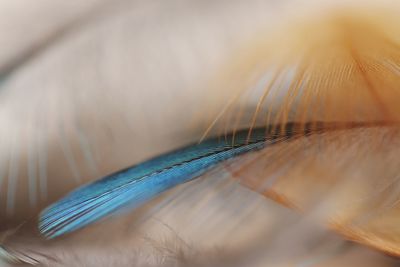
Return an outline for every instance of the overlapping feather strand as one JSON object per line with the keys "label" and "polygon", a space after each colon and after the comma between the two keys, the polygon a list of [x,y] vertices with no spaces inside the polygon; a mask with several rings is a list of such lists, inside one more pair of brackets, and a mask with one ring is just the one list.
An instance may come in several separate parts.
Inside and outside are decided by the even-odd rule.
{"label": "overlapping feather strand", "polygon": [[[238,88],[247,88],[256,80],[262,80],[266,72],[270,76],[264,83],[264,91],[259,99],[251,123],[250,132],[256,120],[261,116],[266,123],[279,124],[289,121],[295,121],[305,126],[312,121],[338,121],[363,122],[380,121],[390,123],[391,127],[382,126],[378,129],[355,130],[350,132],[336,132],[304,138],[268,149],[251,156],[252,160],[236,171],[241,183],[290,207],[306,213],[317,213],[320,220],[327,224],[348,238],[394,255],[400,255],[399,236],[396,225],[399,214],[398,160],[395,152],[399,144],[400,96],[400,31],[396,3],[391,9],[383,5],[367,3],[357,6],[346,5],[322,11],[319,15],[294,19],[271,34],[263,35],[251,45],[243,50],[243,56],[224,78],[229,77],[234,81],[229,86],[236,89],[233,99],[224,112],[228,114],[234,110],[234,102],[243,97],[244,91]],[[276,107],[262,110],[269,105]],[[254,78],[254,73],[259,73],[258,78]],[[246,81],[246,76],[253,79]]]}

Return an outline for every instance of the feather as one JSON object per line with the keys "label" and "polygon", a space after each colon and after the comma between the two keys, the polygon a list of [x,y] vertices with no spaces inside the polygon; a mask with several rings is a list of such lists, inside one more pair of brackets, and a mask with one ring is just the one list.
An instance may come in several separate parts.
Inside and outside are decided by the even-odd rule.
{"label": "feather", "polygon": [[[398,5],[378,5],[367,0],[364,4],[354,6],[350,3],[320,10],[311,17],[295,16],[272,32],[262,33],[229,63],[218,81],[218,87],[234,88],[236,102],[240,101],[249,89],[267,73],[272,71],[271,77],[287,76],[288,71],[292,72],[287,84],[277,83],[275,79],[270,79],[263,88],[263,95],[258,102],[258,106],[275,105],[262,113],[258,108],[254,113],[254,119],[262,115],[265,122],[283,124],[287,121],[294,121],[300,124],[316,120],[366,122],[378,120],[383,121],[400,121],[400,74],[400,35]],[[398,162],[393,150],[398,144],[398,128],[381,127],[378,131],[356,131],[351,134],[334,133],[278,145],[259,154],[244,167],[239,165],[236,171],[242,184],[287,206],[307,214],[317,213],[320,220],[348,238],[396,256],[400,255],[398,243],[399,234],[394,223],[398,217]],[[229,103],[230,107],[225,109],[226,117],[235,110],[236,103]]]}
{"label": "feather", "polygon": [[350,123],[321,123],[316,122],[304,125],[293,123],[288,123],[283,126],[273,126],[240,131],[230,134],[224,138],[220,137],[210,139],[199,144],[189,146],[181,149],[155,158],[140,164],[105,177],[98,181],[80,188],[43,211],[40,217],[39,229],[47,238],[53,238],[76,230],[96,221],[126,206],[133,208],[138,207],[163,192],[175,186],[200,176],[214,167],[219,163],[249,152],[259,150],[267,146],[299,137],[331,130],[351,129],[362,127],[380,126],[383,124],[378,122],[368,124],[362,123],[358,124]]}
{"label": "feather", "polygon": [[[398,215],[398,159],[399,83],[399,4],[392,0],[372,1],[315,1],[311,0],[275,1],[264,0],[218,1],[121,1],[122,9],[112,10],[115,2],[96,0],[82,6],[70,5],[82,10],[64,17],[58,15],[70,10],[67,5],[56,4],[57,16],[52,16],[54,5],[43,7],[43,12],[28,12],[31,19],[8,21],[13,14],[5,8],[4,27],[15,31],[5,31],[3,53],[0,57],[0,69],[9,74],[2,84],[0,120],[7,131],[2,132],[2,194],[11,212],[0,219],[19,220],[29,218],[50,201],[58,198],[76,184],[157,155],[198,139],[208,115],[216,119],[205,132],[234,133],[222,136],[210,150],[226,145],[229,150],[187,162],[180,158],[186,155],[189,160],[203,151],[207,142],[190,146],[195,155],[180,151],[173,161],[167,154],[129,169],[118,180],[114,175],[78,190],[45,211],[47,221],[40,226],[48,239],[73,231],[125,208],[135,208],[166,190],[222,165],[245,187],[233,199],[238,200],[244,195],[250,194],[278,209],[262,197],[262,194],[301,213],[308,222],[321,222],[346,238],[394,255],[399,255],[397,223]],[[205,248],[214,250],[215,233],[223,230],[231,237],[220,242],[224,250],[239,236],[254,230],[256,236],[248,234],[247,245],[230,254],[230,261],[239,266],[253,266],[254,248],[265,256],[259,266],[274,266],[300,261],[292,249],[309,250],[308,242],[321,244],[313,227],[303,229],[297,221],[288,227],[272,228],[277,241],[259,230],[271,229],[268,221],[251,230],[253,218],[273,214],[271,210],[253,209],[253,203],[229,202],[224,191],[213,187],[198,193],[198,203],[187,205],[188,197],[172,202],[177,206],[182,202],[190,208],[177,215],[170,204],[165,217],[176,215],[172,222],[180,234],[189,230],[207,240]],[[67,238],[43,241],[47,246],[31,250],[57,255],[57,261],[47,265],[85,266],[135,265],[144,248],[141,238],[118,236],[119,226],[103,231],[107,224],[97,224]],[[280,131],[279,142],[263,143],[253,150],[247,142],[264,124]],[[196,266],[168,243],[160,257],[176,257],[180,263],[162,263],[166,266]],[[26,249],[14,249],[14,244],[2,246],[3,258],[35,256]],[[226,219],[209,231],[200,231],[195,226],[205,221],[208,226],[217,221],[220,215]],[[34,18],[39,29],[44,24],[43,34],[34,30],[30,36],[23,30]],[[284,130],[293,121],[301,133],[296,137]],[[245,218],[236,228],[227,214]],[[342,127],[338,122],[327,127],[328,121],[347,122],[361,127]],[[324,131],[307,129],[311,121],[324,126]],[[239,135],[246,153],[240,154],[235,146]],[[306,256],[306,265],[327,257]],[[192,234],[184,239],[195,240],[194,251],[202,246]],[[207,202],[211,189],[220,201]],[[198,180],[183,186],[195,192]],[[218,214],[209,215],[216,203],[221,206]],[[388,259],[379,254],[380,262],[375,265],[382,266]],[[193,162],[211,164],[191,169]],[[203,179],[214,183],[223,178],[219,172],[217,179]],[[98,234],[89,239],[92,228],[98,229]],[[154,231],[147,221],[145,234]],[[101,10],[107,16],[91,16]],[[218,116],[214,116],[214,111],[224,106]],[[17,3],[14,14],[22,14]],[[15,156],[17,162],[9,162],[9,156]],[[191,213],[192,206],[204,206]],[[349,260],[345,262],[334,266],[349,266]],[[374,266],[365,256],[357,256]],[[182,193],[180,187],[170,193]],[[220,266],[207,262],[204,266]],[[135,226],[129,232],[139,231]],[[126,255],[115,252],[121,249]]]}
{"label": "feather", "polygon": [[132,209],[151,199],[167,189],[192,179],[201,175],[220,162],[234,157],[249,151],[260,149],[268,143],[276,143],[278,135],[266,140],[266,128],[254,130],[248,138],[248,131],[238,132],[234,138],[232,134],[224,138],[211,139],[200,144],[187,147],[150,160],[138,165],[110,175],[96,182],[83,187],[72,193],[65,198],[57,202],[42,212],[40,219],[40,231],[48,237],[52,238],[73,231],[98,220],[107,215],[129,204]]}

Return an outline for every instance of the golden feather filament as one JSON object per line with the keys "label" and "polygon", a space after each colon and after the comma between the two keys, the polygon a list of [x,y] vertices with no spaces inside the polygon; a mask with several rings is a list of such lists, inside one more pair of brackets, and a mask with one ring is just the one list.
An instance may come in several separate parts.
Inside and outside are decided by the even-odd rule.
{"label": "golden feather filament", "polygon": [[[274,90],[287,92],[280,99],[275,97],[266,98],[277,79],[272,78],[265,88],[264,94],[259,100],[250,124],[252,129],[262,105],[281,103],[276,110],[265,113],[266,124],[272,123],[282,125],[289,120],[304,123],[311,121],[332,121],[369,122],[377,120],[397,123],[400,119],[400,51],[398,17],[392,11],[366,8],[340,9],[327,12],[319,16],[304,18],[297,23],[293,21],[260,39],[243,48],[237,61],[229,64],[228,71],[222,75],[224,86],[230,88],[238,95],[243,94],[251,81],[245,79],[255,72],[260,72],[260,67],[268,70],[277,65],[283,69],[297,64],[296,73],[286,90],[280,86]],[[368,200],[368,195],[374,195],[373,190],[380,190],[382,179],[395,187],[399,163],[391,150],[398,145],[398,126],[386,128],[361,131],[356,130],[352,133],[336,132],[294,141],[251,156],[255,159],[235,172],[242,184],[283,204],[306,213],[316,209],[320,201],[327,202],[320,219],[348,238],[397,256],[400,252],[397,243],[395,226],[388,222],[396,217],[398,198],[380,207],[381,200],[393,195],[390,187]],[[288,165],[288,161],[292,163],[277,179],[275,173]],[[370,170],[362,179],[358,176],[366,169]],[[282,70],[277,70],[273,77],[279,76]],[[341,155],[335,161],[333,155]],[[269,177],[275,177],[273,181],[269,181]],[[360,197],[365,201],[355,201]]]}

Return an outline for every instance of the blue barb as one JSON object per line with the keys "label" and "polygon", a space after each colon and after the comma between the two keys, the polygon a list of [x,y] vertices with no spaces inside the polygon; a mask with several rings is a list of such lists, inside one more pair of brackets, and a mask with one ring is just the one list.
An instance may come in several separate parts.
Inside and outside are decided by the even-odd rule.
{"label": "blue barb", "polygon": [[41,233],[48,238],[54,238],[81,228],[99,220],[125,207],[136,208],[169,189],[200,176],[220,163],[248,152],[259,150],[268,145],[300,135],[304,136],[320,127],[312,129],[308,125],[303,125],[300,131],[296,132],[298,124],[288,123],[283,126],[260,128],[256,128],[251,131],[244,130],[219,138],[209,139],[199,144],[195,144],[157,157],[137,165],[109,175],[97,181],[84,186],[76,190],[43,211],[39,219],[39,228]]}

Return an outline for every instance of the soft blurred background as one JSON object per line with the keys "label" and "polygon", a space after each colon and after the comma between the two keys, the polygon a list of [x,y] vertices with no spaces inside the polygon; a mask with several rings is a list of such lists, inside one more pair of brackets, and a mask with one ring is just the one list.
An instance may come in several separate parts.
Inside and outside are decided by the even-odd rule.
{"label": "soft blurred background", "polygon": [[[178,187],[134,212],[127,212],[58,240],[46,241],[39,236],[36,229],[36,216],[40,210],[77,186],[143,160],[191,142],[196,142],[230,99],[232,92],[229,88],[215,88],[213,82],[236,52],[261,32],[267,33],[283,21],[316,5],[326,8],[337,3],[332,1],[218,0],[94,0],[80,1],[36,0],[0,0],[0,7],[0,159],[0,238],[0,266],[10,266],[14,255],[25,260],[18,262],[41,266],[322,266],[397,266],[399,260],[346,240],[317,223],[312,216],[302,216],[238,184],[231,179],[229,169],[222,167],[203,178]],[[253,111],[256,104],[250,97],[243,107],[245,120],[247,111]]]}

